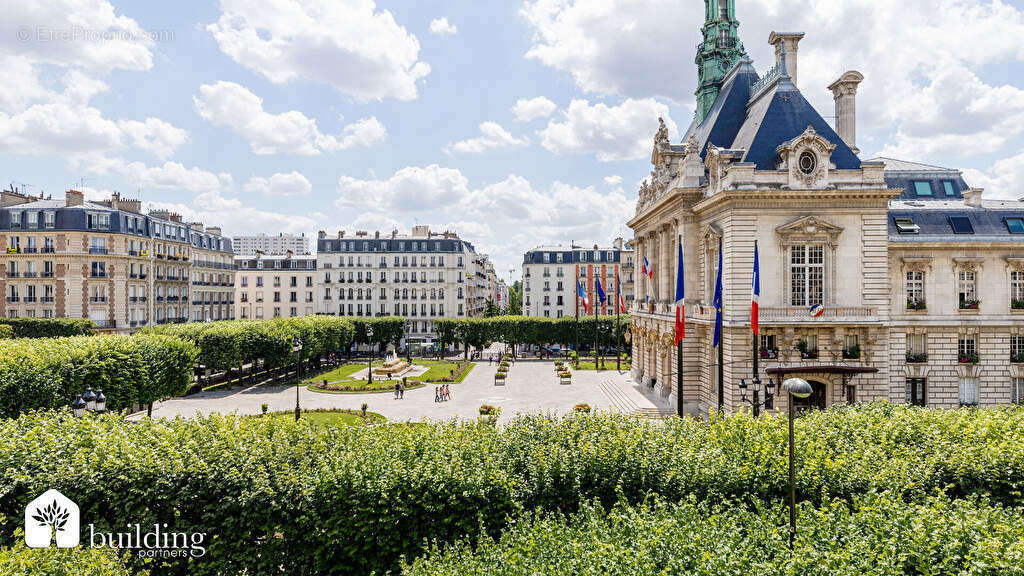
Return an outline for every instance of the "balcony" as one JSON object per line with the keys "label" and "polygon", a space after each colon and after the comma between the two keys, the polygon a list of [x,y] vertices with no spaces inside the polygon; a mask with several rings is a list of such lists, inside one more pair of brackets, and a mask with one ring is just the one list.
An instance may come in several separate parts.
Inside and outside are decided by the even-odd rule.
{"label": "balcony", "polygon": [[41,273],[41,277],[44,278],[53,278],[54,276],[54,272],[52,271],[45,271]]}
{"label": "balcony", "polygon": [[94,272],[90,273],[90,278],[108,278],[108,276],[106,272]]}
{"label": "balcony", "polygon": [[134,303],[138,302],[138,297],[132,296],[133,297],[129,297],[129,302]]}
{"label": "balcony", "polygon": [[29,303],[35,303],[37,300],[37,298],[33,296],[27,296],[24,298],[24,302]]}
{"label": "balcony", "polygon": [[147,297],[146,296],[142,296],[140,297],[139,298],[139,302],[145,302],[147,301]]}
{"label": "balcony", "polygon": [[130,273],[129,276],[130,279],[138,279],[138,274],[136,273]]}
{"label": "balcony", "polygon": [[30,246],[23,249],[23,252],[27,254],[32,254],[37,253],[38,249],[34,246]]}
{"label": "balcony", "polygon": [[9,270],[6,275],[9,278],[16,278],[20,277],[20,272],[16,271],[13,271]]}
{"label": "balcony", "polygon": [[138,250],[129,250],[128,252],[129,256],[138,256],[140,255]]}
{"label": "balcony", "polygon": [[160,303],[164,302],[165,297],[163,296],[156,296],[156,302]]}
{"label": "balcony", "polygon": [[907,353],[905,359],[907,364],[920,364],[927,363],[928,359],[928,355],[925,353]]}
{"label": "balcony", "polygon": [[55,252],[55,250],[53,246],[45,246],[40,249],[41,254],[42,253],[51,253],[51,254]]}
{"label": "balcony", "polygon": [[108,254],[108,249],[104,247],[89,247],[89,254],[98,255],[104,255]]}
{"label": "balcony", "polygon": [[116,320],[93,320],[93,322],[97,328],[102,329],[114,329],[117,325]]}
{"label": "balcony", "polygon": [[93,296],[89,298],[90,303],[104,303],[108,301],[108,298],[105,296]]}
{"label": "balcony", "polygon": [[16,296],[9,296],[6,298],[6,302],[11,303],[15,303],[20,302],[20,297]]}
{"label": "balcony", "polygon": [[147,278],[148,276],[148,274],[144,273],[140,273],[139,275],[139,279],[142,280]]}
{"label": "balcony", "polygon": [[44,296],[40,298],[40,302],[43,303],[53,303],[55,300],[55,298],[51,296]]}

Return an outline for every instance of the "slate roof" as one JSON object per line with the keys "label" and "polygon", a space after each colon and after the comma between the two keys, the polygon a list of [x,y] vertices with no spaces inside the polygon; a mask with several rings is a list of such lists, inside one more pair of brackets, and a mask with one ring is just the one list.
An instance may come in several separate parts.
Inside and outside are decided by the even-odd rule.
{"label": "slate roof", "polygon": [[30,202],[3,207],[12,210],[29,210],[74,209],[96,211],[113,211],[110,207],[90,201],[85,201],[82,205],[67,206],[64,198],[58,199],[38,199]]}
{"label": "slate roof", "polygon": [[[1024,234],[1011,234],[1006,223],[1007,218],[1024,218],[1024,202],[1005,200],[985,200],[980,207],[969,206],[961,200],[944,200],[918,201],[892,200],[889,205],[888,232],[890,241],[899,242],[922,242],[945,241],[968,242],[1024,242]],[[955,234],[949,219],[958,216],[967,217],[974,230],[974,234]],[[918,234],[899,233],[895,223],[895,218],[910,218],[921,229]]]}
{"label": "slate roof", "polygon": [[[964,180],[960,171],[956,169],[936,166],[884,157],[877,157],[870,161],[883,162],[886,166],[884,177],[889,188],[901,190],[900,200],[938,201],[953,199],[963,199],[962,192],[971,188]],[[915,182],[927,182],[932,194],[928,196],[922,196],[917,193]],[[953,194],[946,194],[944,182],[952,183]]]}
{"label": "slate roof", "polygon": [[709,143],[722,148],[747,150],[743,161],[755,163],[758,170],[776,170],[778,157],[776,151],[779,146],[803,133],[811,125],[816,132],[836,146],[831,158],[837,169],[860,169],[860,160],[785,75],[778,79],[753,101],[751,101],[751,87],[760,79],[749,58],[739,62],[724,80],[721,91],[704,122],[690,127],[683,139],[684,144],[692,133],[696,136],[703,159]]}

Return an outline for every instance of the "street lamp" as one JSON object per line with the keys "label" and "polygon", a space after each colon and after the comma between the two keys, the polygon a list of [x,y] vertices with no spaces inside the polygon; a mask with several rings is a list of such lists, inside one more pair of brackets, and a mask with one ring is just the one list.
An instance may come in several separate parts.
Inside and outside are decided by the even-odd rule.
{"label": "street lamp", "polygon": [[[757,376],[751,379],[741,379],[739,386],[741,393],[741,402],[747,402],[752,406],[754,418],[758,417],[762,407],[769,411],[773,406],[775,383],[772,379],[769,379],[764,388],[765,395],[763,401],[760,400],[761,386],[762,380]],[[747,397],[748,388],[752,394],[752,398]]]}
{"label": "street lamp", "polygon": [[86,403],[83,398],[82,395],[78,395],[71,405],[73,415],[77,418],[82,417],[86,409]]}
{"label": "street lamp", "polygon": [[82,397],[86,404],[86,409],[93,412],[96,408],[96,396],[91,387],[87,387],[86,393]]}
{"label": "street lamp", "polygon": [[293,351],[296,357],[296,397],[295,418],[297,422],[300,418],[300,405],[299,400],[300,396],[301,376],[301,353],[303,346],[302,342],[300,338],[296,338],[293,343]]}
{"label": "street lamp", "polygon": [[106,402],[107,400],[101,389],[97,388],[96,394],[95,409],[97,413],[101,413],[105,412],[106,408]]}
{"label": "street lamp", "polygon": [[795,399],[803,399],[808,397],[814,392],[808,381],[798,378],[789,378],[782,383],[782,389],[787,391],[790,395],[788,412],[789,428],[789,473],[790,495],[790,517],[789,546],[792,551],[796,528],[796,503],[795,480],[794,451],[794,431]]}
{"label": "street lamp", "polygon": [[366,329],[368,346],[368,378],[367,383],[368,387],[372,386],[372,346],[373,330],[372,326],[368,325]]}

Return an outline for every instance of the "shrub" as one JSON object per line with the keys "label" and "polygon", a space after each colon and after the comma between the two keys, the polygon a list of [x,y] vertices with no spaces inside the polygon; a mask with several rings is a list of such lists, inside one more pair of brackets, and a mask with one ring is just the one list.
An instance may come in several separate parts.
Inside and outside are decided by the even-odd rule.
{"label": "shrub", "polygon": [[480,406],[479,411],[480,416],[495,416],[499,415],[501,410],[500,407],[497,407],[490,405],[485,404]]}
{"label": "shrub", "polygon": [[923,574],[1020,574],[1020,559],[1024,551],[1024,522],[1018,510],[1004,509],[981,499],[955,501],[939,495],[909,505],[891,494],[858,496],[852,503],[834,500],[824,502],[820,510],[808,505],[801,505],[797,536],[792,556],[788,548],[788,513],[784,505],[755,502],[752,507],[733,502],[715,504],[689,499],[675,506],[656,501],[638,508],[619,505],[606,512],[601,505],[589,504],[567,519],[537,516],[514,523],[497,541],[484,537],[475,549],[466,541],[443,549],[436,545],[404,571],[405,576],[456,574],[581,576],[613,574],[656,574],[777,576],[783,574],[843,576]]}
{"label": "shrub", "polygon": [[12,326],[8,325],[0,324],[0,339],[9,339],[14,337],[14,331]]}
{"label": "shrub", "polygon": [[23,534],[20,529],[15,535],[16,545],[11,548],[0,548],[0,574],[7,576],[117,576],[146,575],[148,571],[129,571],[123,559],[110,549],[94,549],[86,546],[73,549],[31,549],[26,547],[23,540]]}
{"label": "shrub", "polygon": [[[117,416],[75,418],[63,411],[29,414],[0,422],[0,542],[10,546],[28,501],[53,487],[79,503],[85,520],[103,530],[125,522],[172,522],[176,531],[207,532],[213,537],[206,555],[179,568],[172,560],[159,560],[151,567],[156,574],[365,574],[396,569],[402,555],[413,559],[428,538],[446,542],[483,533],[494,536],[523,511],[572,512],[594,498],[607,507],[622,498],[636,505],[654,493],[669,502],[730,500],[777,502],[788,496],[787,419],[769,416],[654,421],[606,413],[556,418],[541,416],[520,417],[500,427],[471,422],[331,429],[330,434],[304,420],[215,416],[192,420],[144,420],[130,423]],[[888,489],[907,502],[921,503],[942,486],[952,499],[986,493],[993,503],[1020,506],[1024,498],[1024,409],[1008,407],[945,411],[881,404],[806,414],[796,421],[796,477],[800,498],[816,504]]]}
{"label": "shrub", "polygon": [[164,397],[183,395],[189,385],[197,353],[195,347],[187,342],[163,336],[139,335],[123,336],[0,340],[0,416],[15,416],[19,413],[38,408],[57,408],[66,406],[89,386],[103,389],[109,410],[118,410],[136,404],[146,404]]}
{"label": "shrub", "polygon": [[581,403],[574,406],[574,411],[582,413],[591,413],[591,407],[585,403]]}
{"label": "shrub", "polygon": [[12,327],[14,338],[48,338],[92,335],[94,326],[92,320],[77,318],[39,318],[20,317],[16,318],[0,318],[0,325],[6,325]]}

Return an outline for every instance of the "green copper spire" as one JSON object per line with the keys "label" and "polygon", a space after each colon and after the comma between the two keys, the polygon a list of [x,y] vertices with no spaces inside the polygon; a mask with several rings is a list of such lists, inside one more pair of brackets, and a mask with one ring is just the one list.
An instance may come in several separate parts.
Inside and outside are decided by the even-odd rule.
{"label": "green copper spire", "polygon": [[738,37],[739,22],[735,17],[735,0],[704,0],[706,12],[705,23],[702,30],[704,41],[698,46],[695,61],[698,68],[698,84],[696,92],[696,115],[697,125],[704,121],[718,96],[724,77],[746,53]]}

